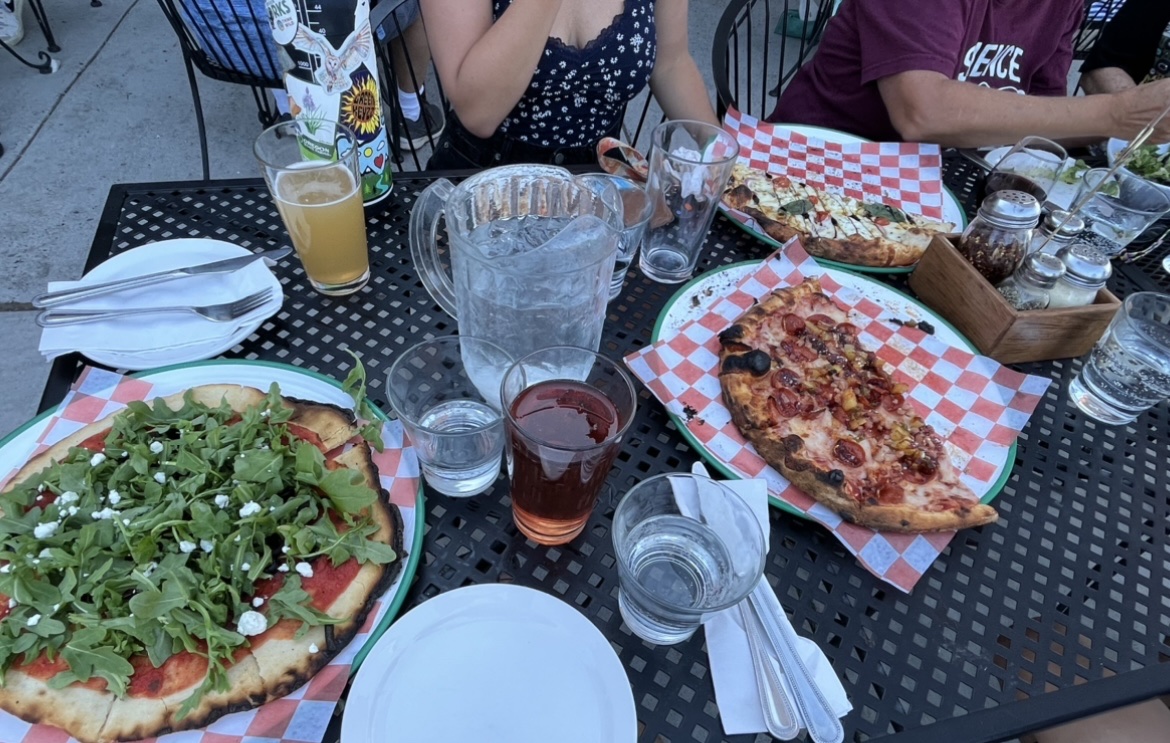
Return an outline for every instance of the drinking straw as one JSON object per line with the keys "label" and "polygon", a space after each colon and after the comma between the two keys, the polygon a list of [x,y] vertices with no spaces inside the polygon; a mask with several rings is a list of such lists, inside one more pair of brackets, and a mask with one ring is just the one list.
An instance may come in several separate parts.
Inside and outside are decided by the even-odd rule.
{"label": "drinking straw", "polygon": [[1100,190],[1128,161],[1136,151],[1149,139],[1155,128],[1170,112],[1170,103],[1159,114],[1142,129],[1116,157],[1113,164],[1104,175],[1085,193],[1078,200],[1068,211],[1057,227],[1045,236],[1044,240],[1036,250],[1042,251],[1055,234],[1059,234],[1066,224],[1072,219],[1074,215],[1079,216],[1084,207]]}

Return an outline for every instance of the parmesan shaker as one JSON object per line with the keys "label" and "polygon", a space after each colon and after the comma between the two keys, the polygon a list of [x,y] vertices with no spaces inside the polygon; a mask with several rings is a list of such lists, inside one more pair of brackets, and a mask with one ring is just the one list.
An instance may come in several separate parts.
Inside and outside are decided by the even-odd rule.
{"label": "parmesan shaker", "polygon": [[1083,243],[1075,243],[1061,250],[1056,256],[1064,263],[1066,269],[1065,273],[1049,292],[1049,308],[1085,306],[1093,303],[1100,289],[1104,287],[1112,272],[1110,259],[1103,251],[1091,245]]}

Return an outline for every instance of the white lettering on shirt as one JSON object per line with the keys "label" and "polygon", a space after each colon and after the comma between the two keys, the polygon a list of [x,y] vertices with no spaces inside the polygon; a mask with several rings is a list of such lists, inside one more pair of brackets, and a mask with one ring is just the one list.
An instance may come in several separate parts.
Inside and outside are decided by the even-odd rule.
{"label": "white lettering on shirt", "polygon": [[1020,47],[1013,44],[1004,44],[976,42],[963,54],[963,66],[956,76],[958,81],[966,81],[972,78],[988,78],[1001,81],[1006,84],[998,86],[987,80],[980,80],[981,85],[1016,91],[1020,90],[1020,65],[1024,50]]}

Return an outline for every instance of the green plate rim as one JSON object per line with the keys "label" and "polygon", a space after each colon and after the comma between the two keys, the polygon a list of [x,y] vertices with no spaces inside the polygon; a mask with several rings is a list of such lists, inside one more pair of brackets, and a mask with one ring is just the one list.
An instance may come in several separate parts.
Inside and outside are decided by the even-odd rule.
{"label": "green plate rim", "polygon": [[[718,274],[744,266],[763,264],[763,259],[741,261],[714,269],[692,279],[680,287],[666,302],[651,332],[651,345],[659,342],[665,317],[669,311],[686,293],[689,288]],[[700,440],[690,431],[682,417],[663,407],[667,414],[686,441],[698,452],[703,460],[729,479],[743,478],[713,456]],[[1002,491],[1011,475],[1018,450],[1018,441],[1013,440],[1005,458],[1005,464],[999,476],[979,502],[987,504],[994,500]],[[847,269],[843,269],[863,280],[871,281],[903,297],[936,316],[937,314],[903,291],[880,283],[866,275]],[[800,518],[811,519],[803,512],[769,493],[768,498],[770,505]],[[965,350],[978,355],[978,349],[946,319],[936,318],[968,346]]]}
{"label": "green plate rim", "polygon": [[[374,644],[394,621],[404,602],[420,562],[425,528],[425,507],[424,482],[420,473],[415,508],[415,519],[412,549],[403,568],[399,590],[391,601],[383,618],[371,632],[368,640],[355,655],[350,668],[350,677],[356,672]],[[135,372],[126,376],[141,378],[154,374],[204,366],[258,366],[275,368],[314,378],[341,390],[342,384],[333,378],[315,371],[280,362],[240,359],[213,359],[174,364]],[[59,404],[43,412],[0,439],[0,448],[6,446],[31,427],[51,416],[57,409]],[[381,409],[370,404],[384,423],[390,419]]]}

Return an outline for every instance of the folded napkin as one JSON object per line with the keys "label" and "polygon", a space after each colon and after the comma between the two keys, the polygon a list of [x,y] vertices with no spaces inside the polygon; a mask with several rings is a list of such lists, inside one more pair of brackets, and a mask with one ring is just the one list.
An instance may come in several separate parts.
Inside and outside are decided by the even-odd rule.
{"label": "folded napkin", "polygon": [[[263,261],[257,261],[233,273],[189,276],[138,289],[120,291],[60,306],[64,309],[112,309],[190,305],[207,305],[234,301],[270,286],[274,289],[272,298],[256,310],[232,322],[214,322],[190,312],[173,312],[125,317],[47,328],[43,329],[39,349],[47,360],[72,351],[95,352],[136,353],[183,349],[229,339],[243,327],[275,313],[281,306],[283,297],[279,284]],[[49,282],[48,289],[54,291],[110,280],[104,278],[75,281]],[[141,274],[166,270],[170,265],[143,263]],[[133,274],[124,274],[116,278],[127,278]]]}
{"label": "folded napkin", "polygon": [[[717,703],[725,735],[767,732],[750,649],[738,605],[706,618],[703,624]],[[801,637],[798,651],[822,692],[840,718],[852,709],[844,688],[826,656],[813,641]],[[766,541],[769,533],[767,486],[764,479],[720,481],[740,496],[749,506],[759,521]],[[773,591],[768,589],[767,594],[777,611],[784,611]],[[707,476],[707,471],[701,463],[696,463],[691,470],[696,474]],[[767,587],[767,579],[763,576],[759,579]]]}

